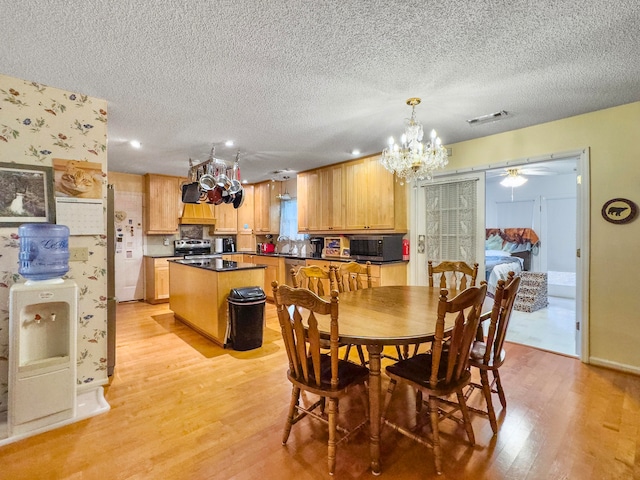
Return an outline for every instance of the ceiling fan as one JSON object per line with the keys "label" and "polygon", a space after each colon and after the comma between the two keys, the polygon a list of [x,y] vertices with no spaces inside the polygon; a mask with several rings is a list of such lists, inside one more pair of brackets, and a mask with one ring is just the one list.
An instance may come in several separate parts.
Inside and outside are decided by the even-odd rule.
{"label": "ceiling fan", "polygon": [[500,182],[501,185],[508,187],[517,187],[522,185],[527,182],[527,176],[536,175],[555,175],[559,173],[555,170],[544,165],[532,165],[524,167],[516,167],[493,171],[491,177],[504,177]]}

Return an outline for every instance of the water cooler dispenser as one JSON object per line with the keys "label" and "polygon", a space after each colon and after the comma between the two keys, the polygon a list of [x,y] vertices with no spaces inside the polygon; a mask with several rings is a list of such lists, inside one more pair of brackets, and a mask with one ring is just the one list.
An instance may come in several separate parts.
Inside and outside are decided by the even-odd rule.
{"label": "water cooler dispenser", "polygon": [[55,279],[12,285],[10,292],[10,320],[8,430],[9,436],[21,435],[74,417],[76,405],[76,335],[78,287],[72,280]]}
{"label": "water cooler dispenser", "polygon": [[74,281],[60,278],[68,271],[68,239],[69,231],[66,226],[46,224],[26,224],[19,227],[20,246],[19,261],[19,273],[28,280],[24,283],[16,283],[10,288],[9,316],[9,385],[7,426],[9,436],[20,436],[75,417],[76,409],[76,344],[78,288]]}

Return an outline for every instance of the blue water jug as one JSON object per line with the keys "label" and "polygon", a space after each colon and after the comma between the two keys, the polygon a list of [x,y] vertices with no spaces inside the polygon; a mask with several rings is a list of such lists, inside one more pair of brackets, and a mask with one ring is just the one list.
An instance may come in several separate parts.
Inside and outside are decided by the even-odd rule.
{"label": "blue water jug", "polygon": [[19,273],[28,280],[47,280],[61,277],[68,272],[69,252],[68,244],[69,234],[69,227],[62,225],[39,223],[21,225],[18,230],[18,234],[20,242],[19,261]]}

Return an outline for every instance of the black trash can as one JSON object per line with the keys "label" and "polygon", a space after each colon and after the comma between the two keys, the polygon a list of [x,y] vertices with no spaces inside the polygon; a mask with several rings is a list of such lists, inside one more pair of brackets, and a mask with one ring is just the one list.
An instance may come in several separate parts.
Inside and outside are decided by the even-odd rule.
{"label": "black trash can", "polygon": [[261,288],[256,286],[231,289],[228,296],[230,331],[230,342],[233,349],[243,351],[258,348],[262,345],[264,324],[264,311],[266,300],[266,296],[264,292]]}

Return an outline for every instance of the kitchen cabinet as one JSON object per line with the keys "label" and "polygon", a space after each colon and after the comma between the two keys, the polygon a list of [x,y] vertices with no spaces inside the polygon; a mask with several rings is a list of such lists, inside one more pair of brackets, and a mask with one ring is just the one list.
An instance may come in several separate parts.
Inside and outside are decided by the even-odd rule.
{"label": "kitchen cabinet", "polygon": [[297,177],[298,217],[298,228],[301,233],[406,233],[407,229],[407,188],[380,164],[378,155],[299,173]]}
{"label": "kitchen cabinet", "polygon": [[219,345],[224,346],[227,342],[227,336],[229,321],[227,297],[231,289],[262,284],[264,276],[264,269],[260,267],[252,267],[242,266],[235,269],[220,271],[175,262],[171,262],[169,266],[170,272],[170,302],[169,307],[174,313],[175,317]]}
{"label": "kitchen cabinet", "polygon": [[343,177],[343,165],[339,164],[299,174],[297,178],[298,206],[298,228],[300,232],[309,232],[338,231],[344,229]]}
{"label": "kitchen cabinet", "polygon": [[268,181],[260,183],[254,185],[254,218],[255,226],[254,230],[256,234],[278,234],[279,230],[280,214],[280,203],[276,196],[277,195],[275,182]]}
{"label": "kitchen cabinet", "polygon": [[[396,230],[396,214],[395,177],[380,164],[378,156],[373,156],[344,164],[345,183],[346,187],[345,192],[345,230]],[[399,224],[406,226],[406,207],[404,222],[399,218]]]}
{"label": "kitchen cabinet", "polygon": [[233,204],[229,203],[229,204],[222,203],[213,207],[215,219],[215,225],[210,230],[210,234],[236,234],[238,229],[238,210],[233,207]]}
{"label": "kitchen cabinet", "polygon": [[243,204],[237,210],[237,226],[236,249],[239,252],[256,252],[255,220],[254,207],[254,185],[244,185],[244,197]]}
{"label": "kitchen cabinet", "polygon": [[177,177],[155,174],[144,174],[145,189],[144,220],[145,234],[174,234],[178,232],[178,221],[182,206],[180,185],[185,179],[181,177]]}
{"label": "kitchen cabinet", "polygon": [[145,292],[145,301],[152,304],[167,302],[169,301],[169,268],[168,261],[174,259],[183,257],[160,257],[162,258],[144,256]]}

